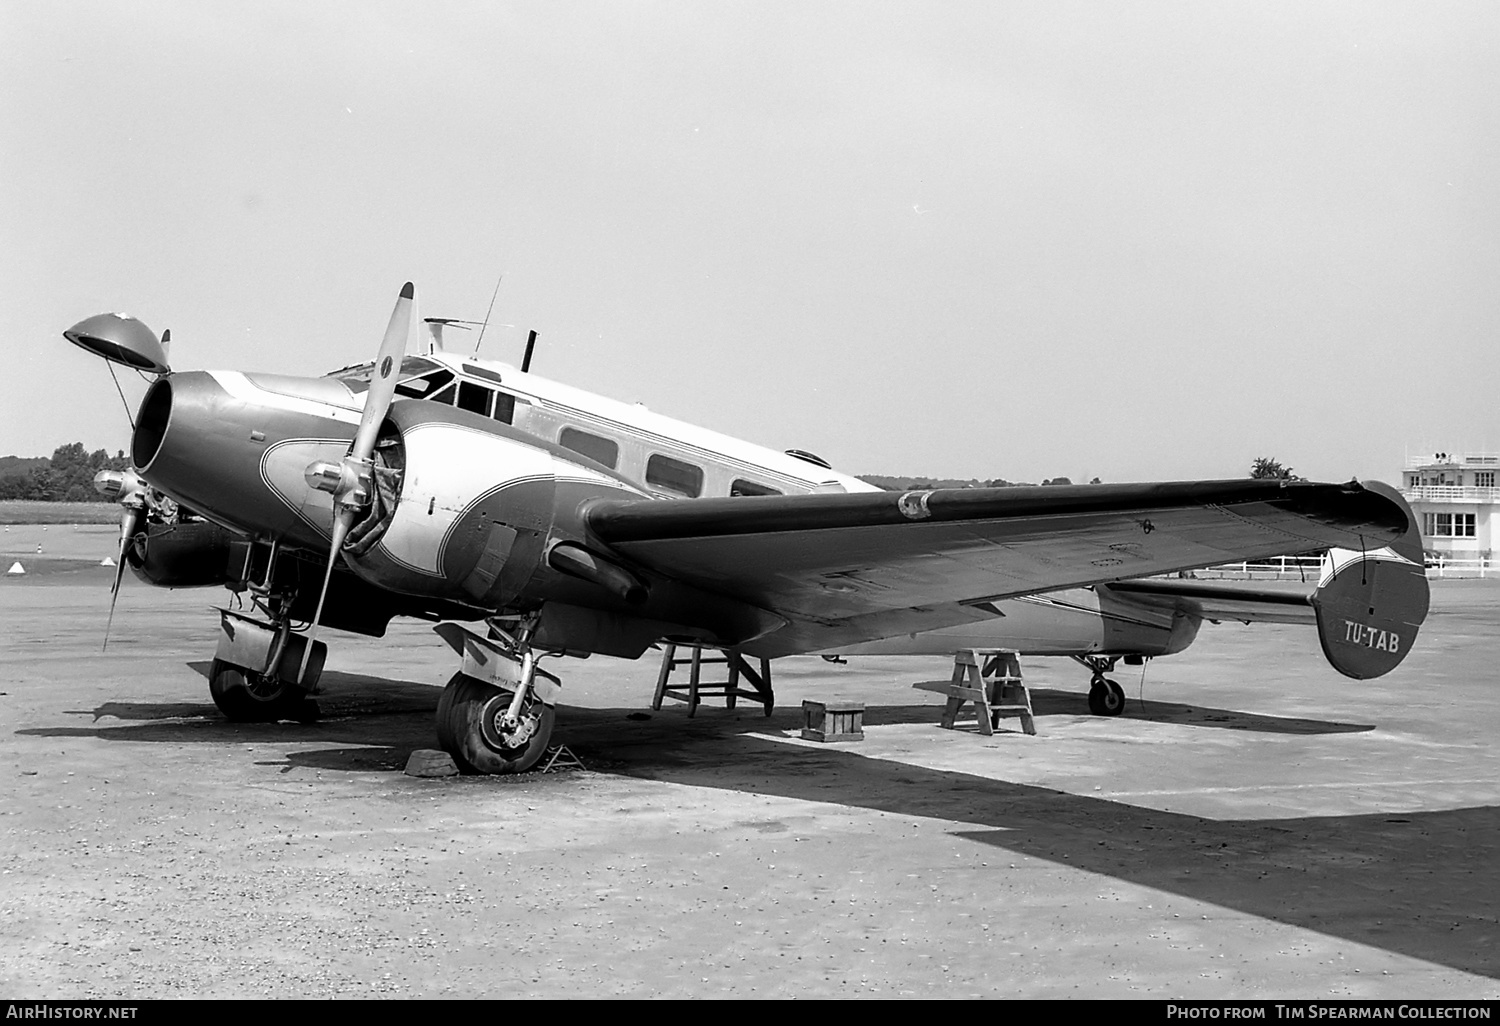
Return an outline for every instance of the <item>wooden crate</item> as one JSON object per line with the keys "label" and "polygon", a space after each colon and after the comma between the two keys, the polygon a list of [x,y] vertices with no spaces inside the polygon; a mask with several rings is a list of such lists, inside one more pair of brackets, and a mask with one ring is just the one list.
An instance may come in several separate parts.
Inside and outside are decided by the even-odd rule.
{"label": "wooden crate", "polygon": [[847,702],[825,702],[803,701],[804,724],[801,733],[803,739],[825,742],[856,741],[863,739],[862,721],[864,709],[863,703]]}

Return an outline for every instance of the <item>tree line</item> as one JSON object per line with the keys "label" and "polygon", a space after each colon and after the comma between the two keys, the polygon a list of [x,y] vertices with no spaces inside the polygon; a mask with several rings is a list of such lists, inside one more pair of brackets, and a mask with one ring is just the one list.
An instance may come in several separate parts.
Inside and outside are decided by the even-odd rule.
{"label": "tree line", "polygon": [[48,459],[13,461],[28,464],[24,468],[0,473],[0,500],[28,500],[73,502],[102,501],[92,486],[93,476],[102,470],[124,470],[130,467],[130,459],[121,450],[111,457],[104,448],[89,453],[80,442],[59,446]]}

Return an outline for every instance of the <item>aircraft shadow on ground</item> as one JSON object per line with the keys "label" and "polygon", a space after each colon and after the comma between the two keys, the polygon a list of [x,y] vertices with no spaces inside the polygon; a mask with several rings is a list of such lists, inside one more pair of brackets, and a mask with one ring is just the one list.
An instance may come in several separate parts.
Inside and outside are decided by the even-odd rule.
{"label": "aircraft shadow on ground", "polygon": [[[326,692],[316,698],[319,716],[310,722],[232,723],[211,703],[150,703],[109,701],[91,710],[67,710],[70,715],[91,716],[91,725],[24,729],[18,734],[47,737],[94,736],[106,740],[178,743],[299,743],[323,745],[345,743],[353,746],[289,753],[281,765],[288,770],[295,766],[350,771],[403,768],[412,749],[435,747],[433,717],[441,689],[419,683],[329,671],[321,679]],[[187,664],[207,679],[209,662]],[[130,722],[123,724],[96,725],[106,717]]]}
{"label": "aircraft shadow on ground", "polygon": [[[567,744],[596,772],[944,820],[975,842],[1493,978],[1500,978],[1500,888],[1495,888],[1491,853],[1500,847],[1500,809],[1489,806],[1448,811],[1251,820],[1215,820],[968,774],[862,757],[855,746],[796,746],[757,736],[800,727],[801,709],[780,709],[767,718],[756,705],[733,710],[704,707],[691,719],[680,706],[649,715],[637,708],[560,707],[556,742]],[[230,724],[211,704],[110,702],[75,714],[93,717],[91,725],[24,729],[24,735],[176,743],[306,743],[320,746],[264,765],[354,771],[399,770],[411,750],[435,745],[432,717],[440,690],[427,684],[328,672],[323,718],[313,723]],[[930,723],[935,731],[939,706],[867,707],[866,723]],[[1042,696],[1054,713],[1069,713],[1083,697],[1064,692]],[[100,726],[103,717],[147,722]],[[1214,710],[1167,706],[1200,715]]]}
{"label": "aircraft shadow on ground", "polygon": [[[1374,731],[1374,725],[1312,719],[1283,717],[1225,709],[1188,706],[1180,703],[1146,700],[1127,694],[1126,705],[1119,718],[1280,734],[1320,734]],[[1030,693],[1036,716],[1061,715],[1089,715],[1086,693],[1031,687]]]}
{"label": "aircraft shadow on ground", "polygon": [[960,825],[954,834],[994,847],[1481,975],[1500,979],[1500,889],[1495,888],[1492,853],[1500,843],[1500,808],[1489,806],[1445,811],[1226,821],[1148,808],[1023,784],[860,756],[855,745],[814,747],[767,740],[757,718],[721,719],[717,737],[704,722],[673,718],[618,727],[627,710],[578,710],[596,714],[594,724],[570,722],[558,731],[590,768],[651,779],[945,820]]}

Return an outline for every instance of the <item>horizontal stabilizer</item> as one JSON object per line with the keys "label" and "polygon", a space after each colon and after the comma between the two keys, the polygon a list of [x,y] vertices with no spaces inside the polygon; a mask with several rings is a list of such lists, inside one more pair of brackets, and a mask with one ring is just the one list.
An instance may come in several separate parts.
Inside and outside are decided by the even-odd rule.
{"label": "horizontal stabilizer", "polygon": [[1371,482],[1366,487],[1402,504],[1407,510],[1409,528],[1403,536],[1386,546],[1364,552],[1337,548],[1327,551],[1318,587],[1311,598],[1323,650],[1329,662],[1344,675],[1361,680],[1380,676],[1397,667],[1410,649],[1429,609],[1429,590],[1420,535],[1413,516],[1397,492],[1383,483]]}

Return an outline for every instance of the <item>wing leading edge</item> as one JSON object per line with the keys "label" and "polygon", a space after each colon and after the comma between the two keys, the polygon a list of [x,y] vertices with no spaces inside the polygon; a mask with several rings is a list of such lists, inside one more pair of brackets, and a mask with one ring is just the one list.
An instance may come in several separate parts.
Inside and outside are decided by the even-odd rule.
{"label": "wing leading edge", "polygon": [[743,647],[754,655],[796,654],[972,621],[992,615],[984,604],[999,599],[1235,561],[1336,546],[1358,550],[1383,546],[1407,533],[1410,521],[1404,504],[1364,485],[1242,480],[1222,481],[721,498],[597,502],[586,511],[587,524],[602,542],[647,569],[770,610],[789,621],[786,626]]}

